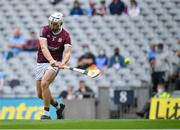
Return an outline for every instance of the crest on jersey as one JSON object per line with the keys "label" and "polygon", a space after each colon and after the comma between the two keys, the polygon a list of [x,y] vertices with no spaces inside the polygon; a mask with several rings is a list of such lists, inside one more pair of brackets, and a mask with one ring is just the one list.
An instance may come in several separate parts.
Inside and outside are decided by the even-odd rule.
{"label": "crest on jersey", "polygon": [[62,42],[62,38],[60,38],[59,37],[58,42]]}

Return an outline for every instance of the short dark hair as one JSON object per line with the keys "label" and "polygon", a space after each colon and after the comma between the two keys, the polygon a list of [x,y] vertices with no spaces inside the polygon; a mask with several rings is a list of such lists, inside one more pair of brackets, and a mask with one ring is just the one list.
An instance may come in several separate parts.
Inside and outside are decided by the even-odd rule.
{"label": "short dark hair", "polygon": [[84,80],[80,80],[79,83],[85,83],[85,81]]}
{"label": "short dark hair", "polygon": [[131,0],[131,2],[135,4],[137,7],[138,4],[136,0]]}
{"label": "short dark hair", "polygon": [[117,47],[113,50],[115,51],[119,51],[121,50]]}
{"label": "short dark hair", "polygon": [[158,46],[159,49],[163,49],[164,47],[163,43],[159,43]]}
{"label": "short dark hair", "polygon": [[75,0],[74,3],[80,4],[78,0]]}
{"label": "short dark hair", "polygon": [[36,34],[36,32],[34,31],[30,31],[30,34]]}
{"label": "short dark hair", "polygon": [[101,0],[100,4],[101,2],[101,4],[105,4],[105,0]]}

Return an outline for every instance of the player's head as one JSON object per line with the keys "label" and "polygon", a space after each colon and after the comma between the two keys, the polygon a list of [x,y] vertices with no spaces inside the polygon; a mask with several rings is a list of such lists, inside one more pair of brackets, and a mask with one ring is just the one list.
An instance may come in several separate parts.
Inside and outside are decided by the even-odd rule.
{"label": "player's head", "polygon": [[57,33],[61,30],[63,22],[63,14],[59,12],[54,12],[56,13],[51,14],[48,20],[49,25],[52,31],[52,32]]}

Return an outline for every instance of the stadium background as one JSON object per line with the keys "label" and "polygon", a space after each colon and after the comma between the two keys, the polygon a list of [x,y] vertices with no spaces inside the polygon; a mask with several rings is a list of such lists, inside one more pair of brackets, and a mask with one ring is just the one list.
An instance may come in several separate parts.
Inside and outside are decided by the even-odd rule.
{"label": "stadium background", "polygon": [[[98,117],[97,115],[103,110],[103,105],[111,107],[105,110],[105,115],[102,111],[102,117],[110,118],[109,111],[107,112],[109,109],[117,111],[113,118],[137,118],[135,115],[135,111],[140,110],[149,97],[149,90],[152,85],[151,80],[151,74],[148,60],[146,56],[149,49],[149,43],[155,42],[156,43],[164,43],[166,52],[168,52],[174,65],[178,65],[178,59],[175,54],[179,47],[176,40],[180,35],[180,4],[179,0],[138,0],[138,4],[141,10],[140,15],[132,18],[125,14],[118,16],[107,15],[102,17],[100,16],[84,16],[74,17],[69,15],[70,9],[72,8],[73,0],[63,0],[54,6],[50,4],[48,0],[0,0],[0,14],[1,18],[0,23],[0,52],[8,51],[8,40],[13,31],[13,28],[20,27],[22,34],[28,39],[30,30],[33,30],[38,33],[42,25],[47,24],[47,19],[50,14],[56,11],[61,11],[65,16],[65,21],[63,26],[68,29],[72,37],[73,53],[69,65],[72,66],[77,66],[77,59],[83,54],[83,50],[81,47],[84,43],[89,44],[90,49],[97,57],[99,48],[103,47],[106,51],[107,56],[110,57],[113,53],[113,49],[118,46],[121,50],[121,53],[125,56],[130,57],[131,63],[125,68],[121,69],[117,72],[112,69],[107,69],[104,74],[95,79],[91,79],[85,76],[66,70],[61,71],[57,77],[51,88],[53,94],[56,98],[62,90],[64,90],[67,84],[73,84],[76,90],[79,85],[77,81],[81,79],[85,80],[86,84],[91,87],[96,94],[95,97],[105,103],[97,109],[97,112],[93,118]],[[1,103],[2,103],[2,99],[7,98],[6,102],[13,99],[20,98],[31,98],[36,97],[34,77],[34,69],[36,61],[36,53],[31,53],[23,52],[4,63],[2,59],[2,55],[0,55],[0,68],[7,74],[6,81],[14,79],[20,80],[20,85],[12,88],[6,84],[5,85],[0,93]],[[122,90],[133,90],[135,99],[137,104],[133,104],[131,107],[131,111],[126,115],[121,115],[124,111],[118,111],[124,109],[121,105],[117,105],[113,103],[114,91],[115,89]],[[112,0],[107,0],[105,4],[109,5]],[[4,104],[0,104],[0,109],[2,108]],[[96,4],[100,1],[94,0]],[[76,105],[75,101],[72,105]],[[128,110],[130,106],[126,106]],[[86,5],[82,5],[83,8]]]}

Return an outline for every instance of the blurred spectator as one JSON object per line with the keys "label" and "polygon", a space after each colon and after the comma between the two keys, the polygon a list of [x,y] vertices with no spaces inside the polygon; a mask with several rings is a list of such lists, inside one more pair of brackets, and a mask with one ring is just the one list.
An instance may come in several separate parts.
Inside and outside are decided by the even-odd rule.
{"label": "blurred spectator", "polygon": [[88,69],[90,67],[95,65],[95,58],[94,54],[90,52],[89,45],[87,44],[85,44],[81,47],[83,47],[84,54],[79,58],[78,63],[78,68],[84,69]]}
{"label": "blurred spectator", "polygon": [[3,90],[5,77],[6,75],[6,74],[0,67],[0,91]]}
{"label": "blurred spectator", "polygon": [[74,92],[73,87],[72,85],[68,85],[66,88],[66,90],[65,90],[60,93],[60,97],[64,98],[62,99],[72,100],[76,98],[76,96]]}
{"label": "blurred spectator", "polygon": [[95,3],[94,2],[90,2],[91,14],[91,15],[95,15],[96,13]]}
{"label": "blurred spectator", "polygon": [[16,79],[13,79],[8,82],[10,83],[8,83],[11,88],[15,88],[15,87],[20,85],[20,83],[21,85],[20,80]]}
{"label": "blurred spectator", "polygon": [[27,43],[23,45],[23,50],[26,51],[31,51],[29,52],[33,51],[37,51],[39,46],[39,39],[38,41],[37,34],[33,31],[31,31],[30,34],[30,39],[25,42]]}
{"label": "blurred spectator", "polygon": [[115,15],[120,15],[125,11],[126,7],[124,3],[120,0],[112,0],[112,1],[109,7],[110,11],[110,14]]}
{"label": "blurred spectator", "polygon": [[155,59],[157,54],[156,50],[156,46],[153,42],[151,45],[150,43],[150,50],[147,54],[149,62],[150,60],[150,63],[152,59],[153,61]]}
{"label": "blurred spectator", "polygon": [[136,0],[131,0],[130,3],[130,7],[128,7],[128,14],[130,17],[134,17],[139,15],[140,13],[140,9]]}
{"label": "blurred spectator", "polygon": [[107,9],[105,0],[101,0],[100,5],[97,9],[96,14],[103,16],[107,15]]}
{"label": "blurred spectator", "polygon": [[105,50],[101,48],[99,51],[99,53],[97,57],[96,58],[96,64],[97,68],[98,68],[103,71],[107,68],[108,64],[108,57],[106,55]]}
{"label": "blurred spectator", "polygon": [[177,40],[177,44],[178,42],[180,45],[180,38],[178,38]]}
{"label": "blurred spectator", "polygon": [[157,84],[160,82],[166,82],[167,84],[168,79],[168,75],[171,76],[172,76],[173,70],[172,63],[168,53],[164,51],[164,45],[161,43],[159,43],[157,47],[157,54],[155,59],[153,60],[151,60],[152,74],[152,78],[153,86],[152,91],[155,92],[157,88]]}
{"label": "blurred spectator", "polygon": [[180,68],[177,73],[177,77],[175,83],[175,85],[176,89],[175,87],[176,90],[180,90]]}
{"label": "blurred spectator", "polygon": [[84,7],[85,14],[91,16],[96,14],[95,2],[94,4],[93,0],[84,0],[85,9]]}
{"label": "blurred spectator", "polygon": [[85,64],[84,57],[82,56],[78,59],[78,63],[77,68],[83,69],[87,69],[89,67]]}
{"label": "blurred spectator", "polygon": [[73,4],[73,7],[70,12],[70,15],[83,15],[84,14],[83,10],[80,6],[80,5],[79,1],[75,0]]}
{"label": "blurred spectator", "polygon": [[25,39],[20,33],[20,29],[18,28],[16,28],[13,33],[13,35],[10,39],[9,49],[10,48],[6,53],[5,51],[3,58],[5,61],[11,58],[16,55],[22,51],[22,48],[25,43]]}
{"label": "blurred spectator", "polygon": [[177,56],[179,61],[177,62],[179,62],[177,68],[176,76],[175,83],[175,88],[176,90],[180,90],[180,51],[177,51],[176,54]]}
{"label": "blurred spectator", "polygon": [[93,89],[91,89],[86,85],[84,80],[80,80],[79,83],[79,88],[76,93],[76,94],[79,99],[86,98],[94,98],[94,92],[91,90]]}
{"label": "blurred spectator", "polygon": [[[165,84],[163,83],[158,83],[157,92],[157,94],[156,92],[152,98],[170,98],[171,94],[170,96],[170,93],[166,92],[165,88]],[[141,117],[147,118],[148,119],[149,118],[150,106],[150,100],[144,105],[143,109],[139,112],[136,112],[137,115]]]}
{"label": "blurred spectator", "polygon": [[62,1],[63,0],[49,0],[50,4],[55,5]]}
{"label": "blurred spectator", "polygon": [[114,68],[118,70],[118,69],[126,67],[126,66],[124,62],[124,58],[120,53],[120,49],[119,48],[115,48],[114,50],[114,54],[110,59],[109,66],[110,68]]}

